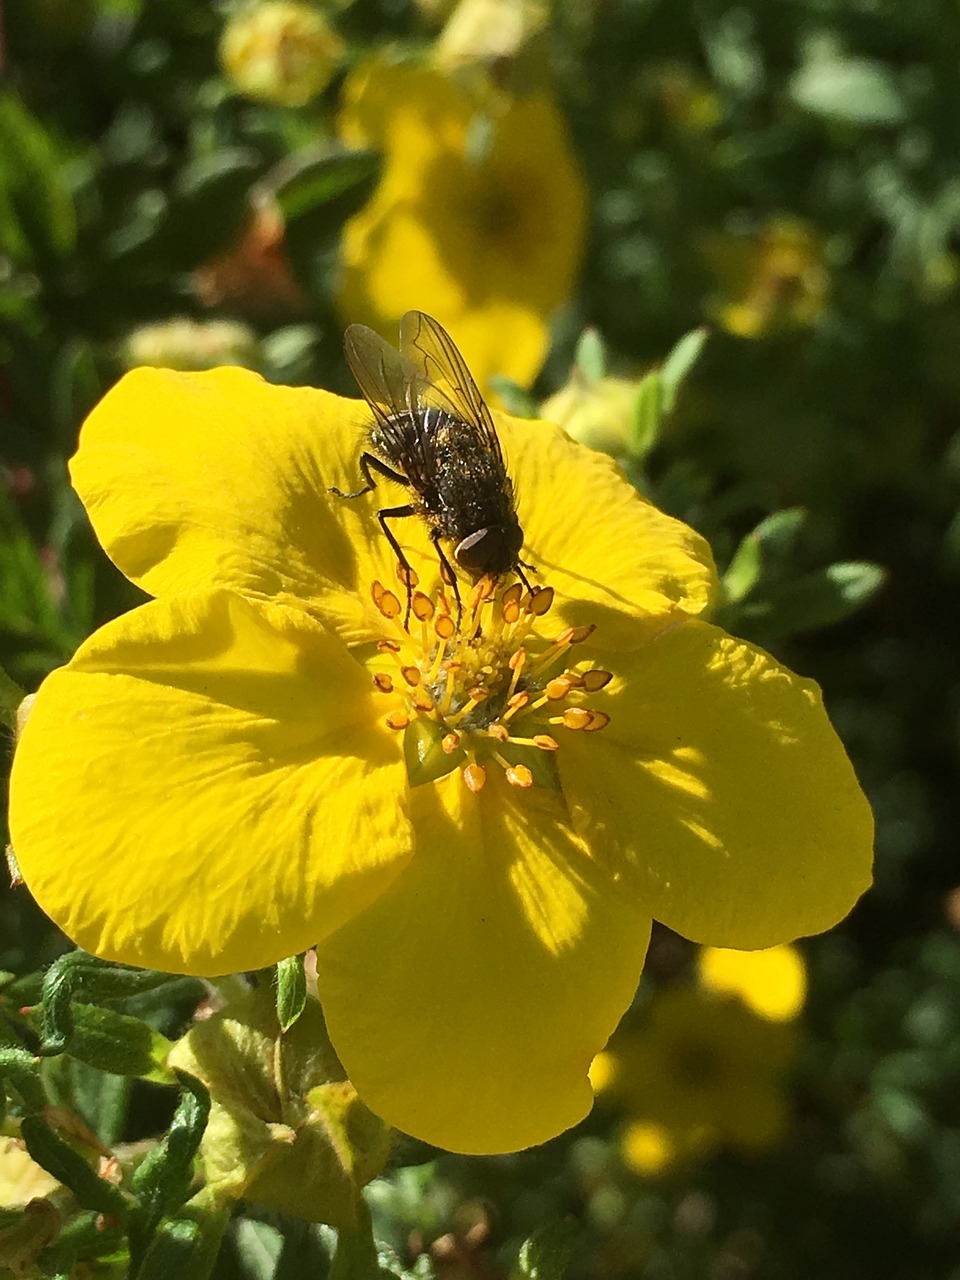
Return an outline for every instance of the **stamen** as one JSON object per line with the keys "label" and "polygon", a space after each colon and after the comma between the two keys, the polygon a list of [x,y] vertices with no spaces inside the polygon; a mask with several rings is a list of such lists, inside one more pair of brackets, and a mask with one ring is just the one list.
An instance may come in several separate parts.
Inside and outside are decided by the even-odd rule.
{"label": "stamen", "polygon": [[422,675],[420,668],[414,665],[406,665],[401,668],[401,674],[408,685],[415,687],[421,683]]}
{"label": "stamen", "polygon": [[386,723],[388,727],[394,730],[405,730],[411,722],[411,718],[404,710],[398,709],[389,714],[386,718]]}
{"label": "stamen", "polygon": [[444,639],[448,639],[452,638],[456,631],[456,626],[451,616],[447,613],[438,615],[434,623],[434,629],[439,638]]}
{"label": "stamen", "polygon": [[612,678],[612,673],[598,668],[589,670],[583,674],[583,687],[588,692],[596,692],[603,688],[609,683]]}
{"label": "stamen", "polygon": [[507,742],[510,738],[510,734],[508,729],[500,722],[495,722],[487,728],[489,736],[501,742]]}
{"label": "stamen", "polygon": [[421,592],[416,592],[412,598],[412,611],[415,617],[422,622],[430,620],[435,615],[435,607],[431,599]]}
{"label": "stamen", "polygon": [[402,647],[399,642],[389,639],[381,639],[377,641],[377,648],[379,652],[384,652],[399,653]]}
{"label": "stamen", "polygon": [[532,740],[533,744],[542,750],[549,751],[555,751],[559,749],[559,743],[551,735],[545,734],[535,734]]}
{"label": "stamen", "polygon": [[550,609],[554,601],[555,592],[553,587],[537,587],[527,608],[536,617],[543,617]]}
{"label": "stamen", "polygon": [[583,730],[590,722],[591,712],[585,708],[579,707],[567,707],[560,717],[552,717],[550,723],[558,723],[569,729],[576,730]]}
{"label": "stamen", "polygon": [[449,755],[455,753],[458,749],[461,743],[461,739],[460,735],[454,732],[450,732],[443,737],[441,741],[441,747],[445,754]]}
{"label": "stamen", "polygon": [[506,776],[508,783],[516,787],[526,789],[533,785],[533,775],[530,769],[526,766],[521,764],[516,766],[509,766],[506,770]]}
{"label": "stamen", "polygon": [[396,571],[398,579],[410,590],[417,587],[419,583],[419,578],[415,570],[410,566],[405,566],[398,560],[396,563]]}
{"label": "stamen", "polygon": [[469,790],[475,793],[479,793],[484,787],[486,780],[486,771],[482,766],[475,762],[471,762],[463,768],[463,774],[464,780]]}
{"label": "stamen", "polygon": [[432,698],[426,690],[421,687],[417,687],[414,691],[411,698],[412,705],[419,711],[424,712],[432,712],[435,708],[435,704]]}
{"label": "stamen", "polygon": [[393,691],[394,687],[394,683],[392,677],[387,673],[376,673],[373,677],[373,683],[377,690],[383,693],[389,693]]}
{"label": "stamen", "polygon": [[516,582],[504,592],[501,598],[501,616],[508,625],[516,622],[520,615],[520,603],[523,592],[522,583]]}
{"label": "stamen", "polygon": [[392,592],[382,588],[379,598],[375,602],[378,609],[384,617],[392,620],[398,618],[402,609],[401,603],[398,597]]}
{"label": "stamen", "polygon": [[585,732],[596,732],[606,727],[610,722],[610,716],[602,711],[589,710],[590,722],[584,726]]}

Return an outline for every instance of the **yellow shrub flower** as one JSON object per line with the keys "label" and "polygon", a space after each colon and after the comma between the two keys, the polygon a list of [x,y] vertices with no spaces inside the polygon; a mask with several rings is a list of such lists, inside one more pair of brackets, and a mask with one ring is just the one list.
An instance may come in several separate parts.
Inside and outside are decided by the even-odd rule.
{"label": "yellow shrub flower", "polygon": [[343,278],[337,304],[345,321],[362,321],[386,334],[394,332],[401,316],[413,302],[456,333],[457,342],[481,389],[498,373],[528,387],[540,369],[548,348],[548,317],[569,294],[579,265],[585,228],[587,196],[562,116],[551,98],[541,91],[517,98],[491,92],[485,81],[474,81],[472,90],[435,70],[410,64],[371,62],[350,76],[346,84],[339,131],[348,145],[381,147],[385,155],[382,179],[369,204],[346,225],[342,242]]}
{"label": "yellow shrub flower", "polygon": [[703,989],[719,994],[736,996],[758,1016],[774,1021],[788,1021],[797,1017],[802,1010],[806,997],[806,970],[802,955],[796,947],[786,944],[773,948],[748,952],[712,947],[702,948],[697,959],[698,980]]}
{"label": "yellow shrub flower", "polygon": [[789,1114],[785,1077],[795,1056],[799,1036],[793,1024],[759,1018],[738,1000],[722,998],[701,990],[674,987],[655,996],[644,1022],[618,1033],[590,1070],[595,1089],[621,1108],[627,1119],[620,1141],[625,1162],[639,1174],[655,1175],[687,1159],[701,1157],[725,1145],[747,1152],[759,1152],[774,1146],[786,1132]]}
{"label": "yellow shrub flower", "polygon": [[707,253],[718,279],[720,290],[711,303],[711,310],[722,327],[732,334],[746,338],[756,338],[813,326],[821,315],[829,289],[829,274],[825,263],[823,245],[813,228],[796,218],[771,218],[751,239],[719,234],[708,243]]}
{"label": "yellow shrub flower", "polygon": [[344,52],[344,44],[317,9],[298,0],[266,0],[236,13],[224,28],[219,55],[225,72],[239,92],[253,98],[288,106],[304,106],[328,84]]}
{"label": "yellow shrub flower", "polygon": [[756,949],[832,926],[870,882],[872,816],[814,685],[701,619],[717,585],[709,550],[699,535],[643,500],[611,462],[548,424],[496,417],[539,590],[480,582],[458,629],[424,522],[411,518],[394,526],[418,577],[409,632],[401,625],[405,590],[376,518],[381,492],[347,502],[327,490],[355,488],[369,420],[366,406],[313,389],[272,386],[248,370],[226,368],[197,374],[144,369],[126,375],[86,420],[70,472],[102,544],[121,571],[155,598],[99,630],[41,686],[17,747],[11,780],[10,829],[25,880],[41,905],[78,945],[107,959],[208,976],[261,967],[316,945],[317,984],[332,1042],[361,1099],[391,1125],[453,1150],[496,1153],[541,1142],[582,1118],[593,1101],[586,1071],[634,996],[653,916],[702,943]]}

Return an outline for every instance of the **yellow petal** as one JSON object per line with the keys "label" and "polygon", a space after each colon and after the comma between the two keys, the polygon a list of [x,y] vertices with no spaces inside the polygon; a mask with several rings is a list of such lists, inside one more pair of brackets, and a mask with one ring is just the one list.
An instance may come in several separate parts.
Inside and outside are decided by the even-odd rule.
{"label": "yellow petal", "polygon": [[575,442],[556,426],[497,415],[497,424],[516,491],[518,513],[525,536],[522,556],[537,568],[536,580],[556,591],[555,615],[567,625],[596,624],[591,643],[601,649],[635,648],[673,617],[702,612],[712,600],[717,580],[709,545],[688,526],[662,513],[638,494],[611,459]]}
{"label": "yellow petal", "polygon": [[330,485],[352,490],[361,484],[357,464],[370,418],[363,404],[311,389],[273,386],[245,369],[223,368],[197,374],[143,368],[126,375],[91,413],[82,430],[70,473],[102,544],[122,572],[153,595],[203,590],[213,584],[265,599],[289,600],[325,618],[349,641],[368,639],[374,634],[365,593],[358,592],[357,544],[374,545],[378,556],[383,539],[370,504],[359,506],[327,493]]}
{"label": "yellow petal", "polygon": [[698,979],[704,990],[737,996],[756,1014],[772,1021],[790,1021],[802,1011],[806,996],[806,971],[802,955],[795,946],[785,945],[757,951],[740,951],[714,947],[701,948],[697,958]]}
{"label": "yellow petal", "polygon": [[582,1119],[593,1103],[588,1070],[634,994],[648,939],[649,917],[612,894],[565,823],[557,794],[526,792],[516,800],[504,782],[491,774],[483,793],[473,796],[455,775],[414,791],[411,804],[418,845],[412,862],[378,901],[317,948],[318,986],[332,1041],[366,1105],[396,1127],[446,1149],[471,1153],[505,1152],[542,1142]]}
{"label": "yellow petal", "polygon": [[24,877],[41,906],[79,946],[106,958],[178,972],[214,974],[261,967],[304,949],[364,908],[384,888],[410,854],[411,834],[404,807],[405,772],[398,745],[375,725],[368,678],[331,633],[305,615],[219,592],[150,603],[103,628],[42,685],[16,751],[11,782],[10,830]]}
{"label": "yellow petal", "polygon": [[780,667],[769,655],[698,620],[689,620],[640,649],[617,655],[617,681],[608,687],[603,707],[612,721],[601,734],[566,733],[556,759],[575,824],[594,853],[615,875],[620,874],[658,920],[693,940],[723,947],[762,948],[827,929],[844,917],[871,882],[873,824],[871,812],[843,748],[826,715],[818,687]]}

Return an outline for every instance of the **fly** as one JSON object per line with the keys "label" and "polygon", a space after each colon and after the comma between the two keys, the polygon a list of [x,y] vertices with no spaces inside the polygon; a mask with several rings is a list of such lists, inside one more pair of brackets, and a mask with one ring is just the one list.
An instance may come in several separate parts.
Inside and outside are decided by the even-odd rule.
{"label": "fly", "polygon": [[345,358],[375,418],[369,433],[369,447],[358,459],[364,486],[350,493],[330,489],[341,498],[356,498],[373,490],[380,475],[408,489],[409,502],[377,511],[378,520],[402,568],[408,594],[404,627],[408,627],[412,600],[412,570],[388,521],[418,515],[425,521],[438,556],[443,577],[453,587],[460,622],[462,606],[455,570],[443,545],[452,544],[454,562],[474,579],[514,572],[530,591],[520,556],[524,536],[516,513],[514,492],[491,414],[455,343],[437,321],[420,311],[409,311],[401,320],[399,352],[368,327],[352,323],[344,333]]}

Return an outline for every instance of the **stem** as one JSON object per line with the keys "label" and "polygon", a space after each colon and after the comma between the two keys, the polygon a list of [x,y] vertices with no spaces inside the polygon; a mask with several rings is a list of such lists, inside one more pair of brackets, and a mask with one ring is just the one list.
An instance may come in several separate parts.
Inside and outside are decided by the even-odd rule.
{"label": "stem", "polygon": [[328,1280],[381,1280],[382,1274],[379,1263],[369,1210],[363,1197],[359,1197],[357,1226],[352,1232],[342,1227],[338,1232],[336,1252],[329,1271]]}
{"label": "stem", "polygon": [[15,733],[17,728],[16,712],[25,695],[23,690],[12,680],[2,667],[0,667],[0,721],[8,728]]}

